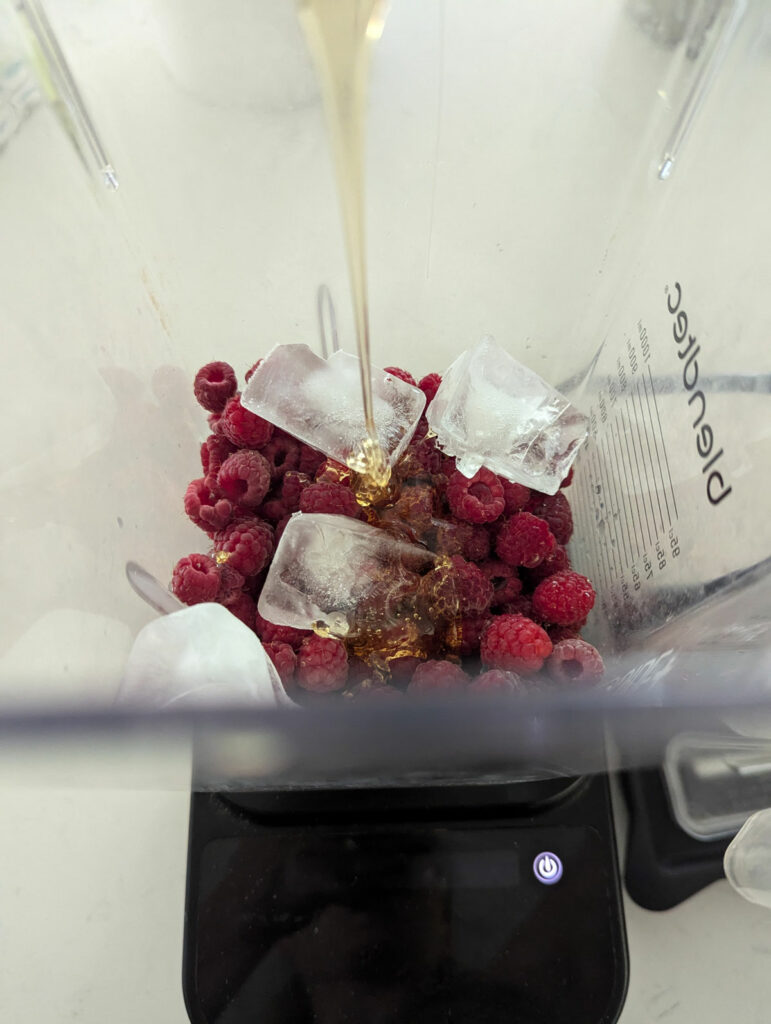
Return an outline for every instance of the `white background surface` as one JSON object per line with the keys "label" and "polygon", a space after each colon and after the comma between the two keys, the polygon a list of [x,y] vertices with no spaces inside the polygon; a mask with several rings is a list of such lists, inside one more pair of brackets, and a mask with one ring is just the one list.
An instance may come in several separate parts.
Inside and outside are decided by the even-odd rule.
{"label": "white background surface", "polygon": [[[181,991],[181,961],[189,794],[182,791],[70,790],[0,789],[0,1019],[15,1024],[137,1024],[187,1024]],[[632,980],[620,1024],[721,1024],[732,1019],[743,1024],[768,1024],[771,999],[771,912],[747,904],[722,881],[669,912],[652,914],[625,901]]]}

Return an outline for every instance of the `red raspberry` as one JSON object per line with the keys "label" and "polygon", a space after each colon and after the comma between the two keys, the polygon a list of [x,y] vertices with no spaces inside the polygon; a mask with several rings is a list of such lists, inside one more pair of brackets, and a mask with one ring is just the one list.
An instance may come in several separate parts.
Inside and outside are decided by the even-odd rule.
{"label": "red raspberry", "polygon": [[493,619],[482,636],[481,649],[481,660],[485,666],[516,672],[521,675],[528,675],[538,671],[552,650],[552,644],[546,632],[536,623],[522,615],[504,614]]}
{"label": "red raspberry", "polygon": [[393,682],[398,685],[407,685],[417,667],[421,664],[421,659],[411,656],[404,656],[393,658],[388,661],[388,668]]}
{"label": "red raspberry", "polygon": [[273,437],[261,450],[261,454],[269,462],[271,477],[274,481],[279,480],[288,472],[296,469],[300,458],[300,445],[296,440],[283,431],[275,430]]}
{"label": "red raspberry", "polygon": [[262,644],[264,648],[274,665],[285,688],[291,685],[294,680],[297,659],[294,650],[288,644],[277,641]]}
{"label": "red raspberry", "polygon": [[303,642],[314,634],[309,630],[301,630],[293,627],[275,624],[264,618],[257,612],[253,621],[257,634],[264,644],[275,642],[287,644],[297,652]]}
{"label": "red raspberry", "polygon": [[509,516],[524,509],[528,502],[531,494],[530,488],[518,483],[513,483],[501,477],[500,480],[503,488],[505,505],[504,514]]}
{"label": "red raspberry", "polygon": [[249,594],[241,591],[236,599],[226,605],[227,609],[236,617],[252,630],[256,608],[255,601]]}
{"label": "red raspberry", "polygon": [[480,568],[491,583],[493,588],[493,593],[491,601],[491,607],[495,608],[507,603],[518,597],[522,589],[522,583],[515,569],[504,562],[499,560],[490,560],[481,564]]}
{"label": "red raspberry", "polygon": [[543,559],[542,563],[527,571],[528,582],[534,587],[549,576],[569,568],[570,566],[568,555],[564,547],[558,543],[550,555]]}
{"label": "red raspberry", "polygon": [[231,502],[223,498],[217,498],[211,491],[204,479],[195,479],[189,484],[186,490],[184,498],[184,506],[186,514],[195,524],[205,531],[221,530],[225,528],[232,518],[233,510]]}
{"label": "red raspberry", "polygon": [[326,693],[344,689],[348,674],[348,663],[346,650],[341,642],[332,638],[311,635],[304,640],[300,647],[297,665],[297,681],[300,686],[309,691],[319,693]]}
{"label": "red raspberry", "polygon": [[455,575],[461,615],[466,616],[482,615],[488,611],[493,594],[493,586],[488,577],[474,564],[466,561],[460,556],[454,556],[451,560]]}
{"label": "red raspberry", "polygon": [[287,513],[299,512],[301,496],[305,488],[311,484],[311,480],[308,476],[290,469],[283,477],[281,492],[281,500]]}
{"label": "red raspberry", "polygon": [[468,693],[479,694],[489,694],[495,696],[510,694],[525,689],[521,680],[515,673],[504,671],[500,669],[492,669],[483,673],[474,679],[468,688]]}
{"label": "red raspberry", "polygon": [[578,638],[569,638],[562,640],[555,644],[553,651],[547,662],[547,669],[551,678],[558,682],[593,682],[598,680],[603,676],[604,668],[602,659],[598,651],[593,646]]}
{"label": "red raspberry", "polygon": [[505,521],[496,537],[496,552],[502,560],[513,566],[522,566],[530,568],[538,564],[551,553],[556,543],[547,523],[528,512],[521,512],[515,514]]}
{"label": "red raspberry", "polygon": [[223,463],[217,476],[217,483],[225,497],[246,507],[254,507],[260,504],[269,490],[271,476],[269,463],[259,452],[246,449],[230,454]]}
{"label": "red raspberry", "polygon": [[522,615],[528,618],[534,618],[532,608],[532,602],[531,597],[521,594],[511,600],[502,604],[496,609],[496,613],[514,615]]}
{"label": "red raspberry", "polygon": [[216,599],[220,586],[220,577],[216,563],[210,558],[201,554],[191,554],[178,560],[173,570],[171,588],[174,594],[183,602],[188,605],[206,602],[211,602]]}
{"label": "red raspberry", "polygon": [[386,513],[386,521],[398,520],[399,524],[405,524],[413,534],[421,534],[430,529],[433,521],[435,496],[432,488],[424,484],[419,483],[411,485],[404,485],[397,501]]}
{"label": "red raspberry", "polygon": [[[227,563],[224,563],[218,567],[220,583],[219,591],[216,598],[217,602],[227,606],[237,601],[243,589],[245,583],[245,579],[240,573]],[[252,626],[252,621],[248,624]]]}
{"label": "red raspberry", "polygon": [[341,484],[320,482],[312,484],[304,489],[300,497],[300,510],[304,513],[325,513],[342,515],[357,519],[361,517],[361,510],[352,491],[347,487]]}
{"label": "red raspberry", "polygon": [[210,430],[213,434],[217,435],[221,434],[220,424],[221,420],[221,414],[217,413],[212,413],[207,417],[207,421]]}
{"label": "red raspberry", "polygon": [[299,454],[297,470],[313,479],[318,468],[325,460],[325,455],[309,445],[301,442],[299,450]]}
{"label": "red raspberry", "polygon": [[225,407],[218,425],[220,432],[237,446],[258,449],[264,447],[272,438],[274,431],[274,425],[246,409],[241,405],[240,396],[236,395],[229,399]]}
{"label": "red raspberry", "polygon": [[408,450],[423,469],[430,475],[436,475],[441,471],[443,460],[443,453],[436,446],[435,438],[424,438],[416,442],[414,441]]}
{"label": "red raspberry", "polygon": [[447,497],[450,509],[457,518],[476,524],[492,522],[503,513],[505,503],[502,484],[496,475],[483,466],[470,479],[457,471],[450,477],[447,488]]}
{"label": "red raspberry", "polygon": [[417,594],[419,605],[431,621],[451,620],[457,617],[459,613],[459,597],[456,582],[456,574],[450,566],[440,565],[421,578],[418,588]]}
{"label": "red raspberry", "polygon": [[332,483],[337,484],[349,485],[352,478],[352,470],[343,464],[331,458],[326,458],[318,466],[314,475],[314,482]]}
{"label": "red raspberry", "polygon": [[396,367],[385,367],[385,372],[413,386],[418,387],[414,377],[406,370]]}
{"label": "red raspberry", "polygon": [[477,525],[472,525],[469,529],[464,541],[462,554],[469,561],[480,563],[486,561],[489,557],[491,540],[489,531],[485,526]]}
{"label": "red raspberry", "polygon": [[441,384],[442,380],[441,376],[436,373],[430,373],[422,378],[418,383],[418,387],[423,391],[426,396],[426,408],[432,402]]}
{"label": "red raspberry", "polygon": [[571,466],[570,470],[561,483],[559,488],[564,489],[569,487],[573,480],[574,468],[575,467]]}
{"label": "red raspberry", "polygon": [[477,617],[464,617],[461,622],[461,635],[460,654],[464,657],[470,657],[479,654],[481,638],[483,632],[489,620],[488,616],[484,615]]}
{"label": "red raspberry", "polygon": [[464,691],[469,684],[469,677],[460,666],[449,661],[437,660],[429,660],[418,666],[406,691],[411,695],[435,695],[440,696]]}
{"label": "red raspberry", "polygon": [[280,497],[272,496],[259,507],[259,514],[271,523],[277,523],[287,515],[287,509],[283,501]]}
{"label": "red raspberry", "polygon": [[229,555],[228,564],[246,577],[259,573],[268,563],[273,554],[274,548],[273,531],[267,523],[255,517],[234,522],[215,535],[215,550]]}
{"label": "red raspberry", "polygon": [[261,364],[263,360],[259,358],[250,368],[245,375],[245,381],[248,383],[254,373]]}
{"label": "red raspberry", "polygon": [[534,613],[544,621],[562,625],[572,625],[585,618],[594,605],[595,593],[590,581],[585,577],[571,570],[565,570],[555,574],[538,584],[532,595]]}
{"label": "red raspberry", "polygon": [[286,515],[276,524],[274,536],[276,546],[277,546],[292,515]]}
{"label": "red raspberry", "polygon": [[227,402],[235,393],[237,389],[236,375],[232,367],[224,362],[217,361],[209,363],[199,369],[194,378],[194,393],[197,400],[204,409],[211,413],[221,413]]}
{"label": "red raspberry", "polygon": [[233,444],[225,437],[217,434],[210,434],[201,445],[200,453],[203,472],[207,483],[211,486],[211,482],[216,481],[216,477],[222,464],[228,456],[237,450]]}
{"label": "red raspberry", "polygon": [[545,520],[558,543],[564,545],[568,544],[573,532],[573,521],[572,514],[567,497],[559,491],[553,496],[533,492],[527,507],[528,511]]}

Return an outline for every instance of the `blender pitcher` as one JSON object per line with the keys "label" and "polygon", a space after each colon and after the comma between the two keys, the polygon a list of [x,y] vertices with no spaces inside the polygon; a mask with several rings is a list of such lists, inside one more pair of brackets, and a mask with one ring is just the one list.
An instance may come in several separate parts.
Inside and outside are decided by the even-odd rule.
{"label": "blender pitcher", "polygon": [[[180,2],[90,4],[68,0],[49,9],[50,26],[121,184],[110,192],[72,144],[49,93],[0,149],[0,215],[5,243],[0,289],[4,314],[3,560],[10,602],[0,626],[0,702],[8,735],[118,736],[159,750],[170,735],[194,729],[195,844],[191,845],[190,917],[214,928],[224,909],[205,888],[229,893],[214,853],[236,817],[245,823],[241,856],[281,818],[267,872],[286,858],[306,877],[300,836],[310,821],[324,824],[310,862],[325,863],[351,840],[365,858],[387,855],[344,816],[402,822],[383,847],[405,841],[416,858],[436,849],[408,828],[432,792],[432,843],[449,822],[482,816],[491,828],[541,827],[542,845],[529,832],[501,854],[488,833],[455,831],[439,857],[453,878],[482,856],[491,873],[541,872],[528,899],[540,900],[560,859],[553,843],[597,866],[586,911],[612,893],[596,955],[614,965],[584,997],[585,1019],[614,1020],[624,999],[625,953],[608,793],[598,776],[583,790],[573,780],[605,770],[602,724],[610,717],[622,764],[655,766],[673,734],[710,728],[734,732],[766,701],[769,636],[768,570],[769,315],[763,291],[771,268],[765,237],[771,141],[758,127],[770,84],[768,19],[762,2],[581,0],[564,23],[538,2],[393,4],[372,62],[366,184],[373,361],[423,374],[445,368],[486,334],[568,396],[590,419],[569,495],[576,523],[571,561],[594,582],[598,598],[585,634],[607,656],[607,679],[590,695],[528,701],[515,721],[488,708],[304,709],[301,714],[254,709],[236,717],[225,708],[156,717],[113,705],[127,656],[138,630],[155,616],[125,582],[125,564],[135,560],[164,583],[180,555],[205,548],[181,506],[207,426],[191,395],[193,373],[212,358],[230,361],[240,376],[278,342],[304,342],[319,349],[316,298],[320,284],[332,296],[342,348],[354,345],[341,232],[318,90],[292,3]],[[223,980],[200,970],[220,955],[197,936],[188,944],[187,997],[192,1020],[223,1019]],[[235,1014],[268,997],[251,972]],[[604,837],[599,849],[573,831],[587,824]],[[564,1020],[565,1006],[554,992],[542,1005]]]}

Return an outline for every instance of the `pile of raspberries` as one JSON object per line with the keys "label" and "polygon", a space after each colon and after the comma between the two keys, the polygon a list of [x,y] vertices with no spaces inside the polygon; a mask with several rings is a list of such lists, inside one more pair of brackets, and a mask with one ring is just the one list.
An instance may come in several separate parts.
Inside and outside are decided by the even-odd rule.
{"label": "pile of raspberries", "polygon": [[[572,513],[564,490],[571,482],[572,470],[553,497],[505,480],[483,467],[470,480],[456,470],[455,459],[437,449],[424,417],[394,474],[395,486],[380,507],[362,506],[357,499],[350,470],[241,406],[235,371],[225,362],[210,362],[196,373],[193,393],[208,415],[210,433],[200,447],[202,474],[188,485],[184,499],[185,514],[209,537],[208,554],[191,554],[177,561],[170,588],[183,603],[220,602],[257,634],[292,698],[307,702],[325,694],[389,698],[462,692],[501,694],[564,683],[593,683],[603,675],[601,654],[579,636],[596,597],[590,580],[572,570],[566,548],[573,531]],[[257,602],[278,542],[290,516],[296,512],[336,514],[364,520],[443,555],[442,567],[428,574],[450,580],[458,644],[442,658],[401,657],[376,670],[350,652],[340,640],[268,622],[257,612]],[[442,380],[435,372],[417,381],[406,371],[391,366],[385,371],[423,390],[430,405]],[[430,594],[440,614],[441,585]]]}

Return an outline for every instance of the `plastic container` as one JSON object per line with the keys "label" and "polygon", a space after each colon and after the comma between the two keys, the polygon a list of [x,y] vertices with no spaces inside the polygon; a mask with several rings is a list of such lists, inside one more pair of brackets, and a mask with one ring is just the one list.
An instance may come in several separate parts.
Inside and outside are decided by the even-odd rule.
{"label": "plastic container", "polygon": [[[636,762],[654,763],[668,737],[666,708],[678,703],[690,723],[705,702],[720,708],[765,701],[769,641],[768,396],[771,383],[768,223],[771,140],[759,127],[771,81],[763,2],[665,4],[583,0],[559,21],[538,2],[394,6],[374,58],[370,106],[367,202],[374,362],[438,372],[486,332],[572,398],[592,419],[570,495],[576,520],[573,560],[599,590],[590,631],[615,665],[611,685],[595,694],[585,734],[570,733],[573,694],[532,711],[529,733],[540,743],[518,757],[485,710],[470,745],[452,750],[455,769],[473,777],[487,753],[496,770],[524,771],[536,756],[557,771],[587,767],[600,747],[587,748],[601,711],[654,713],[631,719],[626,752]],[[202,546],[180,505],[206,427],[190,391],[193,372],[211,358],[228,359],[241,374],[276,341],[317,343],[316,292],[325,282],[334,298],[344,348],[353,342],[342,240],[317,86],[289,3],[219,4],[214,22],[203,1],[94,5],[72,0],[51,9],[52,26],[121,185],[109,192],[90,162],[81,160],[51,102],[32,111],[0,153],[3,344],[2,562],[7,607],[0,623],[0,700],[7,713],[110,713],[131,639],[152,614],[125,583],[124,565],[134,559],[165,581],[177,557]],[[436,741],[437,758],[448,757],[456,722]]]}

